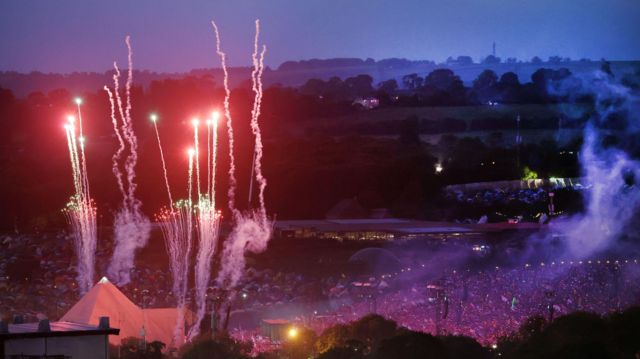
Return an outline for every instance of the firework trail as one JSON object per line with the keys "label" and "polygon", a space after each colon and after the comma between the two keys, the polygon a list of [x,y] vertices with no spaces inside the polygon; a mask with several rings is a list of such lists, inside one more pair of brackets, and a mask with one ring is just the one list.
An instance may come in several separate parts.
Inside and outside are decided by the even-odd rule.
{"label": "firework trail", "polygon": [[217,111],[212,114],[212,119],[210,123],[213,128],[212,150],[213,152],[211,158],[211,186],[209,189],[209,194],[212,201],[215,206],[215,178],[217,167],[217,148],[218,134],[217,134],[219,118],[219,114]]}
{"label": "firework trail", "polygon": [[168,173],[161,143],[158,129],[157,124],[157,115],[153,114],[151,116],[151,120],[153,123],[156,136],[160,154],[162,165],[164,178],[167,191],[169,200],[169,208],[173,208],[173,199],[169,183],[168,177]]}
{"label": "firework trail", "polygon": [[200,186],[200,182],[199,149],[199,136],[198,131],[199,121],[197,118],[192,120],[192,122],[194,129],[194,152],[195,162],[196,176],[196,180],[197,196],[200,196],[201,190]]}
{"label": "firework trail", "polygon": [[118,128],[118,122],[115,111],[115,106],[113,94],[109,88],[106,84],[103,88],[108,95],[110,103],[111,114],[111,118],[114,130],[119,144],[118,148],[112,157],[112,172],[116,178],[119,189],[124,198],[126,194],[122,178],[122,174],[118,167],[118,161],[121,155],[125,149],[125,144]]}
{"label": "firework trail", "polygon": [[188,178],[189,198],[185,200],[179,200],[174,203],[170,185],[168,181],[168,174],[157,124],[157,115],[151,114],[151,121],[153,122],[162,163],[169,203],[169,207],[161,210],[156,219],[161,229],[169,259],[172,276],[172,291],[176,301],[177,313],[177,318],[170,347],[177,347],[183,342],[184,324],[189,268],[189,263],[193,242],[193,207],[191,198],[193,158],[193,150],[189,150],[189,167]]}
{"label": "firework trail", "polygon": [[266,210],[264,198],[264,192],[267,183],[262,173],[261,161],[263,154],[263,147],[261,133],[258,121],[260,115],[261,103],[263,95],[262,86],[262,76],[264,68],[264,58],[266,51],[266,46],[263,45],[259,58],[257,58],[260,29],[259,24],[259,20],[256,20],[256,33],[254,41],[254,51],[252,57],[254,69],[252,72],[252,88],[254,92],[254,107],[253,105],[251,124],[252,132],[255,138],[254,155],[254,167],[256,179],[259,185],[259,195],[260,213],[266,222]]}
{"label": "firework trail", "polygon": [[[80,154],[81,160],[82,172],[86,174],[87,172],[85,155],[84,150],[85,138],[83,133],[82,118],[82,113],[80,107],[81,101],[80,99],[76,99],[77,110],[79,127],[79,135],[78,139],[80,147]],[[84,184],[83,182],[85,193],[86,198],[89,198],[89,187],[88,176],[84,176]]]}
{"label": "firework trail", "polygon": [[239,213],[235,207],[235,193],[237,185],[237,181],[235,175],[234,139],[232,120],[230,109],[230,89],[228,81],[229,74],[226,64],[226,54],[221,49],[221,40],[218,28],[215,22],[212,20],[212,25],[215,33],[216,41],[216,52],[221,61],[221,67],[223,71],[223,83],[225,91],[224,106],[224,111],[228,135],[230,165],[228,173],[229,174],[228,205],[234,216],[235,216]]}
{"label": "firework trail", "polygon": [[[69,115],[68,122],[65,126],[67,140],[70,157],[75,193],[67,204],[63,211],[67,220],[71,227],[77,258],[77,276],[78,286],[81,294],[88,292],[93,285],[96,244],[97,240],[96,209],[90,197],[88,185],[88,177],[86,169],[86,163],[83,150],[85,141],[83,135],[77,136],[74,117]],[[80,152],[78,152],[78,142],[80,146]]]}
{"label": "firework trail", "polygon": [[170,209],[163,209],[156,218],[162,231],[165,244],[169,258],[171,271],[173,279],[172,290],[178,310],[178,316],[174,330],[172,347],[178,346],[182,341],[182,333],[184,333],[184,320],[189,267],[188,262],[191,253],[192,241],[192,228],[190,223],[192,214],[192,203],[188,200],[180,200],[175,203],[175,207]]}
{"label": "firework trail", "polygon": [[[114,92],[105,85],[105,90],[108,94],[111,105],[111,116],[112,122],[119,146],[112,158],[113,165],[112,169],[123,197],[123,203],[115,217],[114,226],[114,235],[115,247],[108,270],[109,275],[119,285],[124,285],[130,282],[130,271],[134,267],[135,251],[147,244],[150,232],[150,221],[141,213],[141,203],[135,196],[136,185],[135,180],[135,167],[137,163],[137,138],[133,130],[131,114],[131,89],[133,72],[132,53],[129,35],[125,40],[128,51],[128,70],[125,88],[125,96],[126,102],[123,110],[123,102],[120,95],[119,88],[120,71],[114,61],[115,73],[113,77],[114,85]],[[123,166],[126,173],[126,184],[123,180],[123,175],[120,169],[120,160],[128,146],[127,156]],[[120,118],[119,122],[115,112],[116,102]]]}
{"label": "firework trail", "polygon": [[[213,156],[208,155],[208,175],[207,182],[209,185],[205,194],[200,193],[197,208],[197,230],[199,242],[195,268],[195,279],[196,319],[188,334],[188,340],[191,341],[199,334],[200,323],[204,317],[206,310],[206,292],[209,285],[211,274],[211,263],[218,243],[221,214],[215,207],[215,178],[217,147],[217,128],[218,114],[214,112],[212,120],[207,121],[208,131],[208,137],[210,133],[209,127],[213,126],[213,139],[212,143],[213,151]],[[200,168],[196,168],[197,173]]]}
{"label": "firework trail", "polygon": [[263,46],[259,56],[258,53],[259,45],[259,21],[256,19],[256,34],[254,42],[252,81],[252,87],[255,93],[251,122],[251,127],[255,138],[254,159],[253,169],[255,170],[256,179],[260,187],[260,208],[256,210],[251,210],[246,213],[234,212],[235,225],[231,233],[225,242],[222,257],[221,268],[217,278],[219,285],[233,290],[244,273],[245,263],[245,253],[248,251],[256,253],[265,250],[272,231],[272,223],[267,219],[264,203],[264,190],[266,186],[266,180],[262,173],[261,161],[262,157],[262,142],[260,128],[258,124],[262,95],[262,83],[261,79],[266,48]]}

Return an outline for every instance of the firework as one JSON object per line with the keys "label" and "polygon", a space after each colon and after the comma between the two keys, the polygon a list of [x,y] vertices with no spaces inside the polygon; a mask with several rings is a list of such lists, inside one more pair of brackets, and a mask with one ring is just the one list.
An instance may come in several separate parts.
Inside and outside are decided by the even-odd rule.
{"label": "firework", "polygon": [[[198,251],[196,256],[195,275],[195,300],[197,308],[196,313],[196,319],[188,335],[188,340],[191,340],[199,334],[200,323],[204,316],[206,309],[206,291],[209,284],[211,273],[211,263],[218,243],[221,214],[215,207],[215,178],[217,147],[217,126],[218,114],[214,113],[212,119],[207,121],[208,154],[207,169],[207,192],[198,194],[197,215]],[[194,126],[195,135],[194,140],[196,147],[195,153],[197,157],[197,127]],[[213,149],[213,155],[209,154],[211,146]],[[210,133],[213,133],[213,141],[210,140]],[[199,173],[199,167],[196,167],[196,172]],[[213,130],[209,129],[213,126]]]}
{"label": "firework", "polygon": [[[218,285],[233,290],[245,271],[245,251],[260,252],[265,249],[272,232],[272,222],[267,218],[264,200],[264,191],[266,187],[266,180],[263,175],[261,166],[262,154],[262,142],[260,128],[258,122],[262,96],[262,83],[261,78],[264,66],[264,57],[266,50],[265,45],[259,53],[259,37],[260,31],[259,20],[255,21],[256,32],[254,43],[252,81],[252,88],[254,92],[254,101],[251,120],[251,128],[255,139],[254,158],[252,169],[255,174],[255,178],[259,185],[259,197],[260,207],[256,210],[250,210],[245,213],[235,210],[231,195],[229,205],[233,213],[234,226],[231,233],[225,242],[221,262],[221,268],[217,278]],[[218,48],[219,48],[219,35],[214,23]],[[230,178],[230,183],[235,179]],[[230,158],[232,152],[230,147]]]}
{"label": "firework", "polygon": [[[135,182],[136,173],[135,168],[138,158],[137,151],[138,145],[136,136],[133,130],[131,111],[131,90],[133,70],[132,51],[129,35],[125,40],[128,51],[128,69],[125,87],[125,102],[124,107],[119,91],[120,72],[115,61],[114,65],[115,73],[113,77],[114,85],[113,93],[106,85],[104,88],[108,95],[111,106],[111,118],[114,131],[118,140],[119,146],[112,158],[112,170],[123,198],[121,207],[115,217],[114,224],[114,235],[115,247],[108,270],[110,277],[119,285],[124,285],[130,282],[130,272],[134,265],[135,251],[147,244],[150,233],[150,223],[147,217],[141,213],[141,202],[134,196],[137,186]],[[127,151],[127,156],[122,166],[126,174],[126,182],[120,168],[122,155]],[[119,118],[119,122],[115,109],[117,104]]]}
{"label": "firework", "polygon": [[[65,128],[71,164],[75,193],[67,204],[63,211],[67,220],[70,225],[77,257],[77,277],[79,289],[82,295],[87,292],[93,285],[96,243],[97,241],[96,208],[90,196],[84,148],[85,140],[82,130],[77,135],[74,116],[69,116]],[[80,101],[76,101],[79,120],[81,118]],[[80,128],[83,128],[80,121]]]}

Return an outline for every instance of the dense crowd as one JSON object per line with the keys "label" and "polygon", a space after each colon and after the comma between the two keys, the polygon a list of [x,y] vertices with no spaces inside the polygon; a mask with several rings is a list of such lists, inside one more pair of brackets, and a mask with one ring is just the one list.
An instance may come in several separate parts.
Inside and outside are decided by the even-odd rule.
{"label": "dense crowd", "polygon": [[[603,314],[640,304],[640,264],[636,258],[622,259],[599,259],[526,264],[511,268],[491,267],[483,270],[445,269],[435,274],[415,263],[396,273],[366,277],[352,277],[338,273],[323,277],[313,277],[264,269],[249,268],[231,301],[231,334],[240,339],[253,341],[255,350],[269,350],[274,345],[258,333],[259,320],[265,318],[284,318],[313,329],[318,333],[330,326],[355,320],[371,312],[376,312],[410,329],[434,333],[447,333],[471,336],[485,344],[495,343],[498,337],[517,330],[528,317],[538,315],[549,318],[576,311],[587,311]],[[4,249],[0,254],[0,314],[6,319],[18,314],[28,318],[46,317],[58,319],[80,298],[75,283],[75,268],[70,241],[61,235],[46,235],[37,240],[23,236],[3,236],[0,241]],[[143,307],[167,307],[173,305],[170,272],[139,265],[132,274],[132,282],[120,289],[133,301]],[[99,263],[109,257],[100,251],[97,255]],[[48,246],[41,246],[42,240],[47,240]]]}
{"label": "dense crowd", "polygon": [[430,283],[419,282],[407,285],[398,290],[376,290],[364,295],[347,297],[339,301],[335,310],[312,322],[318,331],[337,323],[345,323],[356,319],[374,310],[386,317],[409,329],[434,333],[448,333],[473,337],[485,344],[495,344],[498,337],[514,332],[531,316],[542,316],[548,320],[575,311],[584,311],[605,314],[640,304],[640,265],[637,260],[618,260],[563,261],[547,263],[526,264],[522,267],[507,269],[498,267],[480,272],[454,271]]}

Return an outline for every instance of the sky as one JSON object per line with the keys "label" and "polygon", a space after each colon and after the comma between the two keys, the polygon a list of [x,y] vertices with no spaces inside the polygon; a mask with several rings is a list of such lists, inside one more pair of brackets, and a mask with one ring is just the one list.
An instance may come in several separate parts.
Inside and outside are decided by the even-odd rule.
{"label": "sky", "polygon": [[114,60],[126,63],[125,35],[132,35],[135,68],[163,72],[176,72],[220,66],[215,53],[215,40],[210,21],[215,20],[220,28],[223,45],[232,66],[250,65],[255,18],[261,20],[263,40],[268,49],[266,60],[267,66],[278,67],[283,61],[316,58],[350,57],[382,59],[393,57],[442,61],[448,56],[469,55],[477,61],[491,52],[492,42],[497,42],[497,56],[529,59],[536,55],[545,58],[555,54],[563,57],[620,60],[640,60],[640,0],[294,0],[6,0],[0,2],[0,70],[27,72],[35,70],[46,72],[103,71],[110,69]]}

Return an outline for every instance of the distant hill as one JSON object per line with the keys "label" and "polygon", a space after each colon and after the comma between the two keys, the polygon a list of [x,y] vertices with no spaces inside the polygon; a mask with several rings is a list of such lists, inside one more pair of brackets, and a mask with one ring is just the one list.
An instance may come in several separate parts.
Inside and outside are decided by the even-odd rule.
{"label": "distant hill", "polygon": [[[467,84],[471,83],[482,70],[491,69],[499,75],[510,71],[516,73],[522,82],[529,81],[532,73],[542,67],[555,69],[565,67],[578,75],[591,73],[599,68],[601,63],[597,61],[541,62],[536,63],[524,62],[489,64],[437,64],[428,60],[414,61],[393,58],[380,60],[351,58],[338,58],[334,59],[316,59],[284,62],[275,70],[269,68],[265,69],[264,82],[267,86],[278,84],[286,86],[300,86],[311,78],[327,79],[333,76],[345,78],[361,74],[367,74],[373,77],[375,83],[394,78],[400,83],[403,76],[413,73],[423,76],[437,68],[450,68]],[[102,73],[90,72],[80,72],[64,74],[33,72],[29,73],[7,72],[0,72],[0,87],[12,90],[17,97],[24,97],[34,91],[48,92],[58,88],[64,88],[74,93],[97,90],[112,82],[113,70]],[[153,81],[181,78],[189,76],[200,77],[209,77],[219,85],[222,81],[222,69],[196,69],[186,73],[160,73],[148,71],[134,71],[134,84],[146,87]],[[230,83],[234,88],[249,80],[251,68],[246,67],[230,68]],[[640,61],[612,61],[611,66],[614,73],[620,75],[636,71],[640,66]]]}

